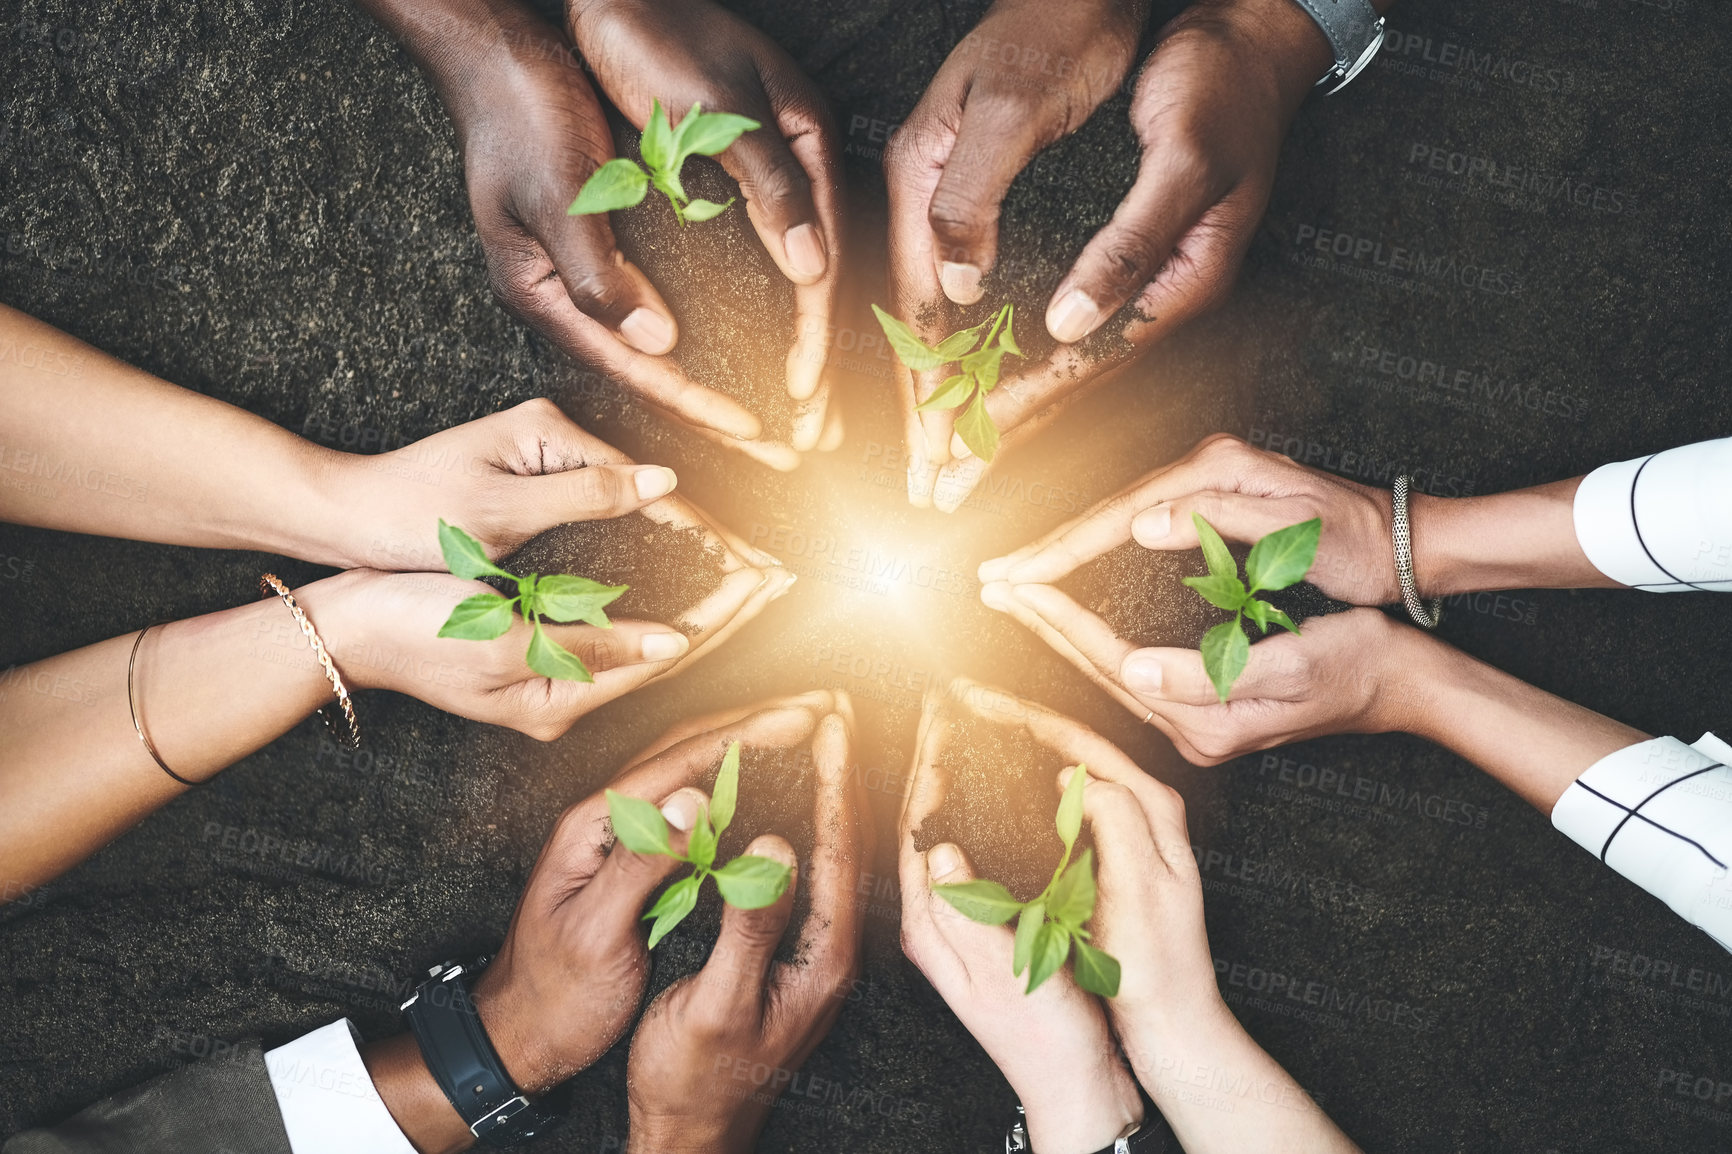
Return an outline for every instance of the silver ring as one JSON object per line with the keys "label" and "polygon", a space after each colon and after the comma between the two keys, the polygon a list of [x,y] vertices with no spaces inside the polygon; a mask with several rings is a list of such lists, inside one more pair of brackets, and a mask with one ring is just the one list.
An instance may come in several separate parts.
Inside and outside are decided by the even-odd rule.
{"label": "silver ring", "polygon": [[1154,716],[1154,713],[1151,709],[1144,718],[1142,723],[1147,724],[1151,723]]}

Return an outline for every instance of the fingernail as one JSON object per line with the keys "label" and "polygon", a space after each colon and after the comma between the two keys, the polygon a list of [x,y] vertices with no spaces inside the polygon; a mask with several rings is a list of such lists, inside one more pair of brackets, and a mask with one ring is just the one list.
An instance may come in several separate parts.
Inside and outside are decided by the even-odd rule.
{"label": "fingernail", "polygon": [[657,356],[664,355],[672,349],[676,340],[676,330],[671,320],[658,312],[645,307],[639,307],[630,314],[620,326],[619,333],[627,343],[645,354]]}
{"label": "fingernail", "polygon": [[959,460],[967,459],[973,455],[959,434],[953,434],[950,445],[950,449],[952,457]]}
{"label": "fingernail", "polygon": [[827,254],[821,234],[810,224],[801,224],[788,231],[784,238],[785,253],[789,267],[797,276],[810,280],[822,278],[827,266]]}
{"label": "fingernail", "polygon": [[1142,511],[1134,517],[1132,527],[1134,537],[1138,543],[1147,546],[1153,546],[1165,540],[1171,532],[1171,505],[1163,504]]}
{"label": "fingernail", "polygon": [[661,812],[670,825],[683,832],[691,830],[694,826],[697,813],[697,801],[688,793],[681,790],[661,806]]}
{"label": "fingernail", "polygon": [[798,575],[788,571],[786,580],[782,587],[773,594],[771,598],[772,601],[779,599],[784,596],[791,589],[798,579]]}
{"label": "fingernail", "polygon": [[645,635],[642,639],[642,652],[645,660],[651,662],[668,660],[681,656],[689,649],[689,639],[682,633],[672,631],[663,633],[653,633]]}
{"label": "fingernail", "polygon": [[1164,675],[1160,661],[1152,656],[1134,655],[1126,659],[1121,671],[1126,687],[1134,691],[1155,693],[1161,691]]}
{"label": "fingernail", "polygon": [[645,501],[661,497],[672,491],[677,483],[677,476],[670,468],[656,466],[649,466],[638,469],[633,476],[633,484],[638,498]]}
{"label": "fingernail", "polygon": [[1047,328],[1055,340],[1068,344],[1079,340],[1093,331],[1098,324],[1101,316],[1100,310],[1088,295],[1079,289],[1072,289],[1050,305],[1046,317]]}
{"label": "fingernail", "polygon": [[961,856],[958,848],[949,843],[941,843],[929,850],[928,857],[929,873],[936,879],[940,880],[955,873],[961,867]]}
{"label": "fingernail", "polygon": [[980,593],[981,600],[988,607],[1001,612],[1008,611],[1013,598],[1008,585],[1001,581],[985,584]]}
{"label": "fingernail", "polygon": [[782,839],[764,836],[756,839],[747,846],[747,854],[764,857],[791,868],[797,864],[797,859],[791,848]]}
{"label": "fingernail", "polygon": [[979,267],[971,263],[943,262],[940,266],[939,274],[941,285],[946,295],[952,302],[963,305],[972,305],[981,299],[983,292],[980,284],[982,273]]}

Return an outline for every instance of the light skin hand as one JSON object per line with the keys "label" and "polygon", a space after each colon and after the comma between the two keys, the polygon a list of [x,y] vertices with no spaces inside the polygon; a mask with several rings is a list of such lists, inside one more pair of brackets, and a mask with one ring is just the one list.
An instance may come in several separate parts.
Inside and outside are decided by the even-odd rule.
{"label": "light skin hand", "polygon": [[[981,564],[981,581],[1053,584],[1084,564],[1129,541],[1166,552],[1199,548],[1192,514],[1199,514],[1228,540],[1249,546],[1273,531],[1317,517],[1324,523],[1318,553],[1307,580],[1333,598],[1361,605],[1393,604],[1401,598],[1394,571],[1390,492],[1336,477],[1223,433],[1206,438],[1180,460],[1156,470],[1083,515],[1024,548]],[[1487,497],[1439,498],[1413,493],[1409,505],[1416,583],[1423,596],[1515,588],[1618,587],[1589,562],[1576,539],[1572,511],[1579,478]]]}
{"label": "light skin hand", "polygon": [[606,95],[640,131],[647,124],[657,99],[675,122],[696,102],[707,112],[730,112],[757,120],[761,128],[747,132],[716,158],[739,184],[744,207],[765,249],[795,288],[796,323],[785,367],[789,396],[800,403],[791,448],[805,452],[833,439],[827,432],[828,383],[825,370],[842,270],[840,145],[825,99],[784,50],[756,29],[710,0],[678,0],[653,6],[610,0],[569,0],[567,27]]}
{"label": "light skin hand", "polygon": [[[938,755],[948,725],[929,709],[917,744],[914,782],[900,821],[899,879],[903,896],[902,947],[1005,1076],[1024,1107],[1032,1148],[1044,1154],[1086,1154],[1110,1145],[1131,1123],[1142,1120],[1142,1106],[1134,1083],[1118,1057],[1101,1001],[1078,988],[1067,969],[1059,970],[1032,994],[1024,993],[1028,977],[1012,975],[1013,928],[985,925],[966,919],[932,890],[933,884],[967,881],[975,875],[960,847],[943,842],[922,853],[915,849],[915,837],[923,821],[939,809],[947,790]],[[976,711],[982,716],[1015,723],[1044,710],[1006,699],[1012,707]],[[1035,721],[1027,727],[1039,739]]]}

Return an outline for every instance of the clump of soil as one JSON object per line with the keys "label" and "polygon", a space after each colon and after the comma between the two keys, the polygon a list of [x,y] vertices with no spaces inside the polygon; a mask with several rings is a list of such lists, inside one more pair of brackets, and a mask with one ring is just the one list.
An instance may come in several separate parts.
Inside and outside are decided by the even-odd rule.
{"label": "clump of soil", "polygon": [[[1169,552],[1147,549],[1133,541],[1121,545],[1063,579],[1057,586],[1080,604],[1100,616],[1118,636],[1140,647],[1197,648],[1207,630],[1231,615],[1210,605],[1181,581],[1186,577],[1208,575],[1207,566],[1200,551]],[[1335,601],[1305,581],[1286,589],[1260,595],[1302,625],[1305,619],[1352,608],[1344,603]],[[1248,548],[1229,546],[1242,569]],[[1262,637],[1254,625],[1248,628],[1253,644]],[[1272,626],[1271,635],[1284,631]]]}
{"label": "clump of soil", "polygon": [[[667,198],[652,188],[641,205],[609,215],[620,251],[650,278],[670,307],[680,328],[679,341],[671,355],[689,379],[734,399],[763,420],[763,440],[788,444],[800,406],[786,391],[786,359],[794,340],[796,320],[794,289],[764,249],[739,199],[713,220],[681,226]],[[691,198],[723,203],[739,196],[739,188],[715,160],[695,155],[682,168],[681,183]],[[638,158],[640,133],[615,118],[617,155]]]}
{"label": "clump of soil", "polygon": [[[952,720],[950,735],[937,760],[938,770],[948,778],[948,791],[939,810],[927,818],[915,836],[916,849],[924,851],[946,840],[963,848],[977,876],[1001,882],[1022,902],[1036,898],[1050,880],[1064,852],[1054,824],[1060,798],[1055,777],[1069,763],[1062,755],[1036,742],[1024,731],[971,718]],[[1086,826],[1076,850],[1090,843]]]}
{"label": "clump of soil", "polygon": [[612,585],[625,584],[631,587],[607,608],[610,616],[663,622],[692,636],[698,630],[683,616],[722,584],[724,551],[699,527],[676,527],[635,512],[617,518],[567,523],[542,532],[501,562],[502,567],[519,574],[572,574]]}

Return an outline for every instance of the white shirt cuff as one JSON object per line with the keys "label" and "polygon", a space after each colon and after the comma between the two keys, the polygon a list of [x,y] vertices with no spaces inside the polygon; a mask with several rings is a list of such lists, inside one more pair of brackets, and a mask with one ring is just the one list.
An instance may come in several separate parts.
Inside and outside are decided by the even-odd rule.
{"label": "white shirt cuff", "polygon": [[1732,437],[1684,446],[1639,459],[1605,465],[1591,472],[1580,484],[1573,505],[1574,526],[1582,549],[1597,569],[1620,584],[1655,591],[1732,591],[1732,474]]}
{"label": "white shirt cuff", "polygon": [[1732,815],[1732,746],[1709,733],[1691,747],[1670,736],[1646,741],[1615,752],[1591,766],[1562,795],[1552,812],[1553,826],[1715,939],[1723,947],[1732,951]]}
{"label": "white shirt cuff", "polygon": [[417,1154],[378,1095],[357,1048],[359,1034],[346,1017],[266,1053],[265,1060],[293,1154]]}

